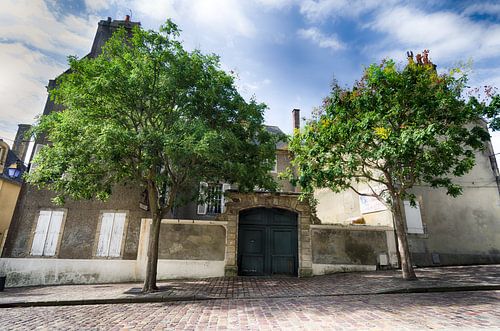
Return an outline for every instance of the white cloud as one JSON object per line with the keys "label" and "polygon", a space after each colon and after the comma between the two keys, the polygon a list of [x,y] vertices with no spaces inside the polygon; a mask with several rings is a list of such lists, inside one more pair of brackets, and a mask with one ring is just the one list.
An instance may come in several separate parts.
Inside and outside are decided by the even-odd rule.
{"label": "white cloud", "polygon": [[88,16],[86,19],[72,15],[66,15],[61,18],[56,17],[49,9],[44,1],[40,0],[2,0],[0,3],[0,40],[20,41],[27,45],[45,51],[64,55],[73,54],[77,51],[89,50],[88,49],[93,36],[98,18],[93,16]]}
{"label": "white cloud", "polygon": [[256,0],[257,4],[267,7],[277,9],[281,9],[285,7],[288,7],[300,1],[296,0]]}
{"label": "white cloud", "polygon": [[249,6],[245,6],[245,2],[234,0],[194,0],[190,1],[172,0],[161,0],[141,1],[131,1],[131,6],[141,14],[148,16],[158,21],[162,22],[169,18],[173,18],[181,27],[195,27],[200,34],[215,34],[222,38],[238,36],[251,37],[255,36],[256,32],[256,28],[254,22],[248,17]]}
{"label": "white cloud", "polygon": [[341,41],[339,41],[337,37],[332,35],[326,35],[322,33],[319,29],[313,27],[308,29],[302,29],[298,30],[298,35],[302,38],[310,40],[322,48],[327,48],[335,51],[343,49],[345,47]]}
{"label": "white cloud", "polygon": [[463,13],[465,15],[484,14],[493,16],[500,17],[500,4],[496,3],[476,3],[466,8]]}
{"label": "white cloud", "polygon": [[[41,113],[47,96],[45,86],[49,80],[60,74],[66,67],[64,57],[71,54],[82,56],[90,50],[92,40],[96,29],[97,17],[88,15],[81,17],[69,14],[58,16],[57,10],[58,3],[39,0],[1,0],[0,5],[0,91],[3,105],[0,109],[0,136],[10,139],[14,137],[18,123],[33,123],[35,116]],[[54,6],[49,8],[46,3],[50,3]]]}
{"label": "white cloud", "polygon": [[439,61],[435,63],[466,61],[470,56],[475,60],[479,60],[500,55],[500,24],[490,24],[471,21],[467,17],[451,12],[439,12],[427,13],[414,8],[399,6],[379,13],[373,23],[367,27],[387,35],[384,43],[380,44],[385,50],[380,51],[382,57],[395,52],[401,53],[409,48],[419,52],[425,48],[430,49],[433,57]]}
{"label": "white cloud", "polygon": [[381,0],[307,0],[300,3],[300,12],[310,20],[315,21],[323,20],[330,17],[333,18],[344,18],[348,17],[352,18],[381,7],[387,6],[394,2],[393,0],[379,1]]}
{"label": "white cloud", "polygon": [[88,10],[93,12],[97,12],[101,10],[108,9],[117,1],[114,0],[85,0],[85,5]]}
{"label": "white cloud", "polygon": [[36,115],[42,112],[47,93],[45,88],[48,78],[53,78],[59,74],[64,70],[64,66],[57,63],[38,51],[34,51],[19,43],[1,43],[0,60],[0,94],[2,97],[2,106],[0,109],[0,136],[13,139],[18,123],[32,123]]}

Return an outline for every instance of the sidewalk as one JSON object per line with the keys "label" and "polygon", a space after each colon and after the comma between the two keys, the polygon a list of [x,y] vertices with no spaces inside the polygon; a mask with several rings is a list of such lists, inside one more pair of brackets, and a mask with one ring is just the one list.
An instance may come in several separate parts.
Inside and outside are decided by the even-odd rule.
{"label": "sidewalk", "polygon": [[161,291],[149,294],[140,294],[141,283],[132,283],[81,285],[72,285],[6,288],[4,292],[0,292],[0,308],[27,306],[82,305],[92,304],[185,301],[215,299],[244,299],[354,295],[401,293],[415,293],[437,291],[455,291],[500,289],[500,265],[483,265],[481,266],[447,267],[417,269],[418,281],[402,281],[400,271],[387,271],[343,273],[307,278],[277,277],[225,277],[201,279],[188,279],[163,281],[158,283]]}

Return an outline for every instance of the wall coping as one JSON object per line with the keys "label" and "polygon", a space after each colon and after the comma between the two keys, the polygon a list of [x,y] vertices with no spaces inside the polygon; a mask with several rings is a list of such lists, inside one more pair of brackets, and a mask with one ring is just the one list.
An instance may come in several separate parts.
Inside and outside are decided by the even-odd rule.
{"label": "wall coping", "polygon": [[391,227],[385,226],[381,226],[359,225],[351,225],[331,224],[311,224],[310,227],[312,229],[338,229],[343,230],[364,231],[393,231],[395,230]]}
{"label": "wall coping", "polygon": [[[227,225],[227,221],[204,220],[202,220],[182,219],[162,219],[161,222],[163,224],[184,224],[205,225],[220,225],[224,226]],[[153,220],[150,218],[141,218],[147,222],[151,222]]]}

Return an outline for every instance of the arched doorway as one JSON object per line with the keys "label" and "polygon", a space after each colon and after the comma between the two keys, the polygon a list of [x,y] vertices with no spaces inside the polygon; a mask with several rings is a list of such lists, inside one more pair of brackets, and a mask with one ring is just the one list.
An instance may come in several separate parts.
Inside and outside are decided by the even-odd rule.
{"label": "arched doorway", "polygon": [[277,275],[290,275],[297,276],[298,272],[298,229],[297,214],[287,210],[276,208],[254,208],[248,210],[242,211],[239,216],[238,231],[238,251],[237,256],[238,270],[238,274],[248,276]]}

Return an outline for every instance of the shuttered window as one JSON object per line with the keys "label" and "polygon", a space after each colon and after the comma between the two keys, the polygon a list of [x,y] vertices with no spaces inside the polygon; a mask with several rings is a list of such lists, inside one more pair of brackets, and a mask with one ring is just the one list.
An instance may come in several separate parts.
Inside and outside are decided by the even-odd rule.
{"label": "shuttered window", "polygon": [[96,256],[105,257],[120,257],[121,255],[122,242],[124,234],[125,228],[126,213],[110,213],[106,212],[102,214],[101,222],[98,245],[97,249]]}
{"label": "shuttered window", "polygon": [[207,214],[217,214],[225,212],[225,199],[224,192],[232,187],[226,183],[222,184],[201,182],[200,185],[200,199],[203,202],[199,204],[197,208],[197,213],[202,215]]}
{"label": "shuttered window", "polygon": [[64,216],[64,211],[48,210],[42,210],[39,214],[33,240],[31,251],[31,255],[36,256],[55,256],[57,248],[62,227],[62,224]]}
{"label": "shuttered window", "polygon": [[406,218],[407,229],[407,233],[416,234],[424,234],[424,230],[422,221],[421,214],[418,202],[416,202],[416,206],[414,207],[411,206],[410,201],[404,201],[404,207]]}

